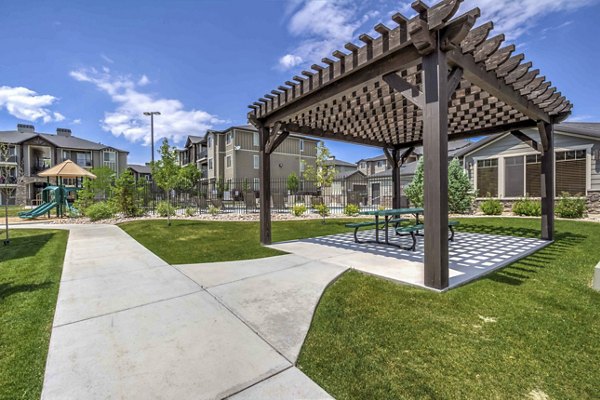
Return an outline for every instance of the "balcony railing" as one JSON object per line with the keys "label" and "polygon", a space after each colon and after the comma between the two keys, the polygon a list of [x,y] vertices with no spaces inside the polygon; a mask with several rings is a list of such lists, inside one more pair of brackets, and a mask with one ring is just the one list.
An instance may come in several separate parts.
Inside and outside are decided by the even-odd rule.
{"label": "balcony railing", "polygon": [[207,150],[203,150],[198,153],[198,160],[202,159],[207,157]]}
{"label": "balcony railing", "polygon": [[9,163],[17,163],[18,161],[18,159],[16,155],[11,155],[7,156],[0,156],[0,162]]}
{"label": "balcony railing", "polygon": [[13,176],[3,177],[5,176],[0,176],[0,185],[16,185],[17,183],[17,178]]}

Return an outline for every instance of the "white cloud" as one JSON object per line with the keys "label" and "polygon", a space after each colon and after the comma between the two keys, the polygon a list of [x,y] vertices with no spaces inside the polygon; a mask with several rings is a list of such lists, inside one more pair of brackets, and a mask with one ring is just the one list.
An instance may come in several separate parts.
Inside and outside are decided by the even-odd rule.
{"label": "white cloud", "polygon": [[286,15],[289,19],[287,23],[290,34],[301,39],[296,47],[278,60],[278,68],[286,70],[301,64],[319,62],[323,57],[330,56],[332,51],[342,47],[346,43],[354,39],[358,29],[367,22],[378,16],[379,12],[366,9],[364,3],[358,3],[347,0],[289,0]]}
{"label": "white cloud", "polygon": [[104,54],[100,54],[100,57],[106,62],[112,64],[114,63],[114,60],[109,57],[108,56]]}
{"label": "white cloud", "polygon": [[138,81],[138,85],[140,86],[144,86],[150,83],[150,81],[148,77],[144,74]]}
{"label": "white cloud", "polygon": [[[478,6],[481,10],[482,14],[478,21],[484,22],[490,20],[494,22],[495,31],[503,33],[510,39],[514,39],[524,35],[542,16],[553,13],[571,11],[591,4],[598,0],[505,0],[501,1],[495,0],[465,0],[461,7],[461,12]],[[569,23],[563,23],[561,28],[567,26]]]}
{"label": "white cloud", "polygon": [[136,80],[128,76],[119,76],[114,74],[109,70],[98,71],[94,68],[72,70],[69,75],[78,81],[92,83],[100,90],[109,95],[116,107],[114,111],[106,112],[101,123],[102,128],[116,136],[122,136],[131,142],[141,142],[148,145],[150,141],[149,117],[142,115],[146,111],[158,111],[163,114],[154,118],[155,133],[155,141],[165,137],[174,142],[180,142],[188,135],[198,135],[217,124],[226,122],[202,110],[186,109],[179,100],[163,98],[140,90],[141,86],[150,80],[144,75]]}
{"label": "white cloud", "polygon": [[72,122],[72,124],[76,125],[80,125],[82,122],[82,120],[80,119],[74,119]]}
{"label": "white cloud", "polygon": [[62,121],[66,118],[58,112],[49,109],[58,99],[51,95],[43,95],[24,87],[18,87],[0,86],[0,108],[5,108],[8,113],[13,116],[22,120],[33,121],[41,120],[45,123]]}

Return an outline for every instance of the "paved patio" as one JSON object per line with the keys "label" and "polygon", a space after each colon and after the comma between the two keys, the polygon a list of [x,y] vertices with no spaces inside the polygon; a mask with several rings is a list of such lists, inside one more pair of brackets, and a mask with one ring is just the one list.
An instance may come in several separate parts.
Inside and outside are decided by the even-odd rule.
{"label": "paved patio", "polygon": [[[307,258],[320,260],[328,263],[346,266],[367,273],[402,283],[414,285],[436,291],[424,285],[423,244],[423,237],[418,237],[417,248],[414,252],[383,244],[369,243],[359,244],[354,242],[353,233],[345,233],[314,238],[276,243],[270,247]],[[508,236],[457,232],[454,241],[449,243],[450,284],[446,290],[459,286],[507,265],[537,251],[551,243],[546,240]],[[390,242],[407,246],[413,241],[408,237],[398,237],[391,228],[389,233]],[[374,230],[359,231],[358,237],[362,240],[373,239],[375,234]],[[380,231],[380,240],[383,240],[384,232]]]}

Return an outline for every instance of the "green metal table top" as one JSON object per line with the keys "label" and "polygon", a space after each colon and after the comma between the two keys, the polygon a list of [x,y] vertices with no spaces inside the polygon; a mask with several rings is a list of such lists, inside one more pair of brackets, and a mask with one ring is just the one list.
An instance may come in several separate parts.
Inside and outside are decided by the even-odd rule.
{"label": "green metal table top", "polygon": [[364,211],[360,212],[361,215],[386,216],[392,215],[411,214],[420,214],[424,213],[424,208],[400,208],[398,209],[388,209],[382,210]]}

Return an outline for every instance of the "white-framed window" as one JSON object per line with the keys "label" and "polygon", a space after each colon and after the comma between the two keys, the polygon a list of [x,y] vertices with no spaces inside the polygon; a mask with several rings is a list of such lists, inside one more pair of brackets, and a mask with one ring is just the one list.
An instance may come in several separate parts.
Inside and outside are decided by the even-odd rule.
{"label": "white-framed window", "polygon": [[103,165],[110,168],[114,171],[118,170],[117,169],[116,160],[116,151],[106,150],[103,153]]}
{"label": "white-framed window", "polygon": [[259,169],[259,164],[260,162],[259,155],[253,155],[253,168],[255,169]]}
{"label": "white-framed window", "polygon": [[361,162],[360,164],[360,168],[362,169],[366,169],[366,162]]}
{"label": "white-framed window", "polygon": [[253,135],[253,146],[259,146],[259,134],[258,132],[254,132]]}
{"label": "white-framed window", "polygon": [[208,169],[211,170],[213,169],[213,159],[211,158],[209,159],[208,160]]}
{"label": "white-framed window", "polygon": [[377,167],[379,168],[383,166],[383,161],[377,161]]}
{"label": "white-framed window", "polygon": [[299,170],[301,173],[305,171],[305,164],[304,160],[300,160],[299,166]]}
{"label": "white-framed window", "polygon": [[304,141],[305,140],[301,139],[299,141],[299,146],[300,152],[304,152]]}
{"label": "white-framed window", "polygon": [[211,134],[208,136],[207,143],[208,148],[212,148],[213,142],[213,135]]}
{"label": "white-framed window", "polygon": [[260,179],[258,178],[254,178],[253,181],[254,191],[259,191],[260,189]]}
{"label": "white-framed window", "polygon": [[233,137],[233,132],[228,132],[226,135],[226,143],[227,145],[231,144]]}
{"label": "white-framed window", "polygon": [[226,166],[227,168],[231,168],[232,164],[232,159],[231,155],[227,155],[226,158]]}
{"label": "white-framed window", "polygon": [[478,160],[476,166],[477,170],[476,174],[477,178],[476,186],[480,197],[498,197],[498,159],[487,159],[485,160]]}

